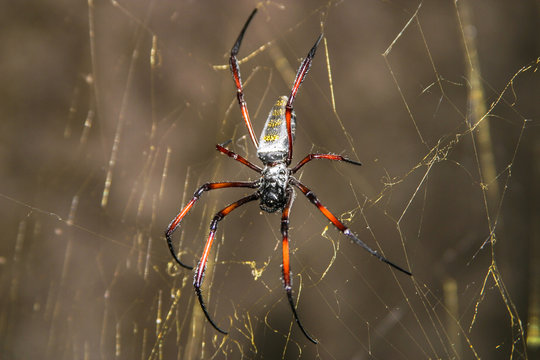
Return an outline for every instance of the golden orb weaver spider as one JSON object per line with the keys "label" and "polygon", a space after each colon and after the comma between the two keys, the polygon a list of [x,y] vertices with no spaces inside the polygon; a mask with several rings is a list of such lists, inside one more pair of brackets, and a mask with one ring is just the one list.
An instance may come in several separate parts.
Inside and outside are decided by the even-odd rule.
{"label": "golden orb weaver spider", "polygon": [[231,51],[230,60],[230,67],[237,91],[237,96],[242,116],[258,155],[264,167],[259,167],[241,156],[225,148],[226,144],[216,145],[217,150],[262,175],[258,180],[249,182],[228,182],[206,183],[197,189],[191,199],[169,224],[165,234],[169,249],[174,259],[180,266],[191,270],[194,268],[183,263],[176,254],[171,237],[183,219],[204,192],[216,189],[239,187],[257,189],[254,193],[231,204],[216,213],[210,225],[210,232],[201,258],[195,271],[194,286],[200,305],[207,319],[216,330],[224,334],[228,333],[218,327],[209,315],[201,293],[201,287],[208,258],[219,222],[233,210],[251,201],[260,200],[260,209],[270,213],[281,210],[282,256],[283,285],[295,320],[304,335],[313,343],[318,343],[305,329],[299,319],[292,294],[292,286],[290,265],[288,232],[289,228],[289,214],[294,196],[293,186],[300,190],[336,228],[381,261],[410,276],[410,272],[396,265],[371,248],[361,240],[321,203],[313,192],[293,176],[300,168],[313,159],[325,159],[345,162],[356,165],[362,164],[339,155],[314,153],[306,155],[294,168],[289,168],[292,158],[296,120],[293,104],[299,88],[309,70],[318,45],[322,38],[321,34],[299,67],[289,96],[280,96],[272,108],[266,121],[258,143],[251,123],[244,95],[237,56],[245,31],[258,9],[254,9],[244,25]]}

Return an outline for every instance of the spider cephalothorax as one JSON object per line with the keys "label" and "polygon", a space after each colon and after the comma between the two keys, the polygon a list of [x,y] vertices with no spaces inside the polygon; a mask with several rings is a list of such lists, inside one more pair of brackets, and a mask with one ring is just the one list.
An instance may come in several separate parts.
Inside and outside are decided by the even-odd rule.
{"label": "spider cephalothorax", "polygon": [[231,51],[230,67],[236,87],[240,109],[251,139],[257,150],[257,155],[265,167],[261,168],[241,156],[225,148],[225,144],[215,146],[217,150],[259,173],[262,177],[255,181],[246,181],[207,183],[196,190],[192,198],[170,223],[165,234],[170,251],[175,261],[180,265],[189,269],[194,268],[186,265],[178,258],[174,249],[171,236],[185,216],[204,192],[210,190],[235,187],[258,189],[254,192],[229,205],[216,213],[210,225],[210,232],[194,276],[194,286],[201,307],[206,317],[215,329],[222,333],[227,333],[216,325],[208,313],[200,290],[209,254],[219,222],[233,210],[251,201],[260,200],[260,209],[270,213],[282,210],[281,228],[283,265],[282,270],[283,284],[295,320],[303,333],[311,342],[318,343],[307,332],[302,325],[297,314],[292,293],[292,283],[289,256],[289,216],[295,188],[301,191],[338,230],[383,262],[406,274],[411,275],[408,271],[392,263],[362,241],[324,206],[310,189],[292,176],[304,165],[314,159],[326,159],[360,165],[360,163],[335,154],[308,154],[294,168],[288,168],[291,163],[296,120],[293,108],[293,103],[299,88],[309,69],[322,35],[320,35],[297,71],[290,95],[279,97],[269,114],[260,137],[260,145],[256,140],[244,96],[237,55],[245,32],[257,9],[254,9],[241,31]]}
{"label": "spider cephalothorax", "polygon": [[271,213],[284,208],[287,202],[287,189],[289,177],[289,171],[284,163],[279,163],[274,165],[265,167],[262,173],[259,190],[260,198],[260,208],[265,211]]}

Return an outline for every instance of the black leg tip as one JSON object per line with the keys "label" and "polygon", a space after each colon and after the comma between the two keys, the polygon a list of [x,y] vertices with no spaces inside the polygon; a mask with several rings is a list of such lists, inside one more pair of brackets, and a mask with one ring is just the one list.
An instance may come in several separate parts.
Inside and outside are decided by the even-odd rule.
{"label": "black leg tip", "polygon": [[223,330],[215,324],[213,320],[211,318],[207,310],[204,302],[202,296],[200,288],[196,285],[195,286],[195,290],[201,307],[205,316],[212,326],[219,332],[227,336],[228,332]]}
{"label": "black leg tip", "polygon": [[360,166],[363,164],[361,163],[350,159],[344,158],[343,161],[344,161],[351,164]]}
{"label": "black leg tip", "polygon": [[292,295],[292,292],[289,288],[287,291],[287,295],[289,303],[291,307],[295,320],[302,332],[308,340],[314,344],[318,344],[318,341],[316,340],[310,335],[308,333],[303,326],[297,314],[294,302]]}

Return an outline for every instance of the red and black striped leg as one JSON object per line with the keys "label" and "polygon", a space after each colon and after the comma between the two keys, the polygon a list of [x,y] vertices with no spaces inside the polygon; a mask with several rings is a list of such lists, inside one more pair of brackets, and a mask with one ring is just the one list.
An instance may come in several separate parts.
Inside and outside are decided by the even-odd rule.
{"label": "red and black striped leg", "polygon": [[342,161],[356,165],[363,165],[359,162],[357,162],[346,158],[340,155],[330,154],[309,154],[299,162],[295,167],[291,169],[291,173],[294,174],[302,167],[307,163],[312,160],[315,159],[325,159],[338,161]]}
{"label": "red and black striped leg", "polygon": [[292,144],[293,140],[292,135],[292,130],[291,119],[293,107],[293,103],[297,94],[299,88],[310,68],[312,61],[313,57],[315,56],[316,50],[322,38],[322,33],[317,39],[315,43],[308,53],[306,57],[302,62],[297,72],[292,88],[291,93],[288,99],[286,106],[286,112],[285,114],[288,138],[288,151],[287,165],[291,164],[293,148]]}
{"label": "red and black striped leg", "polygon": [[262,169],[258,166],[252,163],[241,156],[229,150],[224,147],[225,144],[217,144],[216,147],[217,150],[226,155],[243,164],[253,170],[259,173],[262,173]]}
{"label": "red and black striped leg", "polygon": [[301,323],[297,314],[295,305],[292,294],[292,286],[290,265],[288,232],[289,226],[289,215],[294,196],[293,191],[289,191],[288,194],[289,198],[287,204],[283,210],[281,224],[282,241],[283,261],[282,267],[283,273],[283,284],[287,294],[288,300],[292,310],[295,320],[303,333],[312,343],[317,344],[317,341],[312,338],[306,331]]}
{"label": "red and black striped leg", "polygon": [[177,263],[181,266],[188,269],[193,269],[193,267],[185,264],[179,259],[174,248],[171,237],[173,233],[178,227],[181,221],[190,210],[204,192],[210,190],[234,187],[257,188],[259,184],[256,180],[255,182],[230,182],[210,183],[206,183],[196,190],[191,200],[176,216],[170,223],[165,233],[165,235],[170,252]]}
{"label": "red and black striped leg", "polygon": [[237,59],[237,55],[246,30],[250,22],[256,13],[258,8],[255,8],[252,12],[241,31],[234,45],[231,50],[230,63],[230,67],[237,90],[237,96],[240,109],[251,139],[256,148],[258,148],[258,144],[249,116],[249,114],[246,102],[244,98],[243,88],[241,78],[239,64]]}
{"label": "red and black striped leg", "polygon": [[311,190],[301,183],[299,181],[295,180],[292,184],[301,190],[304,195],[318,208],[329,221],[345,235],[352,239],[352,240],[381,261],[406,274],[412,277],[412,273],[391,262],[376,251],[372,249],[366,244],[362,241],[348,228],[341,222],[324,206],[320,202],[316,196]]}
{"label": "red and black striped leg", "polygon": [[216,330],[224,334],[227,334],[227,332],[218,327],[211,318],[207,310],[203,300],[200,288],[201,287],[208,258],[217,228],[218,222],[220,221],[232,211],[248,202],[253,201],[259,198],[259,194],[255,193],[239,200],[229,205],[217,213],[216,214],[210,224],[210,232],[204,248],[203,254],[197,267],[194,278],[194,285],[196,293],[202,309],[207,319]]}

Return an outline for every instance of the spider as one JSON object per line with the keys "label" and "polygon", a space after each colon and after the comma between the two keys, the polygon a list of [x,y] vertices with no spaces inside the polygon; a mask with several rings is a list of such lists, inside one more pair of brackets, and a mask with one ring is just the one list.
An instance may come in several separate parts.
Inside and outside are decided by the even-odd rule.
{"label": "spider", "polygon": [[169,224],[165,234],[168,246],[173,258],[181,266],[190,270],[194,268],[183,263],[176,254],[171,237],[173,233],[179,226],[182,220],[205,191],[227,188],[245,188],[256,189],[255,193],[242,198],[217,212],[210,224],[210,231],[200,260],[194,274],[194,287],[201,307],[207,319],[214,328],[221,333],[226,334],[212,319],[208,312],[201,293],[201,286],[210,251],[219,222],[235,209],[251,201],[259,200],[261,210],[270,213],[281,211],[282,257],[283,255],[282,269],[283,285],[295,320],[303,334],[313,343],[318,343],[305,329],[299,319],[293,297],[289,253],[289,215],[295,194],[293,188],[299,189],[320,212],[341,232],[381,261],[410,276],[410,272],[396,265],[371,248],[361,240],[320,202],[312,191],[293,176],[296,172],[313,159],[323,159],[346,162],[355,165],[362,164],[339,155],[314,153],[307,155],[293,167],[289,168],[292,159],[296,120],[293,104],[299,88],[309,70],[317,48],[322,38],[322,33],[317,39],[298,69],[290,95],[279,97],[268,116],[258,143],[250,120],[244,95],[237,55],[246,30],[257,11],[255,7],[244,25],[231,51],[230,60],[230,68],[236,86],[238,101],[243,119],[263,167],[256,165],[239,155],[226,148],[227,143],[215,145],[217,150],[260,174],[260,179],[253,181],[219,182],[204,184],[196,190],[192,198]]}

